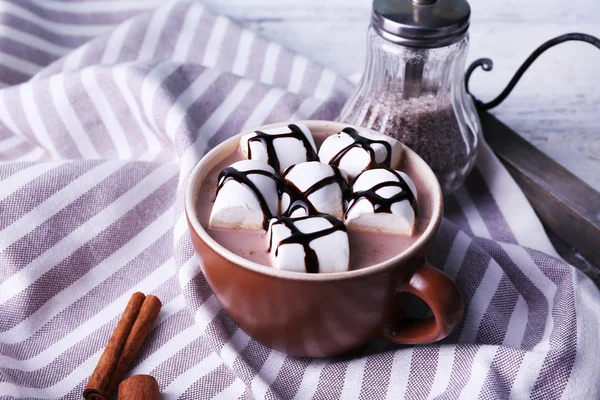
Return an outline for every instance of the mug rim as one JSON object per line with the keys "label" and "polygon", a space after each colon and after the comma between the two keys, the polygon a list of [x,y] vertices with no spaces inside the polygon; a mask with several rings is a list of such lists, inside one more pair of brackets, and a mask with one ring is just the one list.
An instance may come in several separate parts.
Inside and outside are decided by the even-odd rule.
{"label": "mug rim", "polygon": [[207,163],[221,152],[223,147],[231,146],[231,142],[239,142],[241,136],[259,130],[263,130],[290,124],[306,124],[311,131],[326,127],[341,130],[346,127],[369,131],[375,133],[379,132],[366,128],[344,123],[324,120],[296,120],[265,125],[243,131],[220,143],[203,156],[193,169],[187,182],[184,201],[186,218],[190,226],[203,242],[219,255],[239,266],[259,274],[287,280],[321,282],[338,281],[383,273],[408,260],[418,253],[432,238],[438,229],[441,222],[443,211],[443,198],[441,188],[435,175],[427,163],[409,147],[403,144],[404,150],[410,153],[421,164],[417,168],[422,179],[429,183],[432,187],[432,214],[425,230],[411,246],[397,255],[387,260],[365,268],[340,272],[318,274],[281,270],[254,262],[237,255],[223,246],[211,237],[201,224],[196,213],[196,183],[199,174],[204,168]]}

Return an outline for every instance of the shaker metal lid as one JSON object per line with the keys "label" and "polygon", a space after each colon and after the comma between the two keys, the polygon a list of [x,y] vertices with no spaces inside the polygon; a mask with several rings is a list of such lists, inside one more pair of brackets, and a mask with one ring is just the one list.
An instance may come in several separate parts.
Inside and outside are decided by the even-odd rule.
{"label": "shaker metal lid", "polygon": [[373,0],[372,25],[379,35],[392,42],[412,47],[423,48],[431,48],[447,46],[460,40],[466,35],[469,27],[470,13],[470,6],[466,0]]}

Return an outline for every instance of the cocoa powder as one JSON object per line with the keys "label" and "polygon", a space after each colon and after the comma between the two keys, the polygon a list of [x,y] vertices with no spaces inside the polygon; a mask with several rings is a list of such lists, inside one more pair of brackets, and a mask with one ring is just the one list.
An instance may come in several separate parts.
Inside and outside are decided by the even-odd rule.
{"label": "cocoa powder", "polygon": [[476,154],[476,139],[472,132],[464,135],[461,131],[453,109],[448,100],[439,99],[433,96],[424,96],[416,98],[404,99],[400,95],[391,99],[382,99],[370,104],[378,104],[367,109],[361,125],[386,134],[400,141],[420,155],[430,166],[438,178],[443,190],[447,192],[454,190],[462,181],[463,176],[467,173],[475,162]]}

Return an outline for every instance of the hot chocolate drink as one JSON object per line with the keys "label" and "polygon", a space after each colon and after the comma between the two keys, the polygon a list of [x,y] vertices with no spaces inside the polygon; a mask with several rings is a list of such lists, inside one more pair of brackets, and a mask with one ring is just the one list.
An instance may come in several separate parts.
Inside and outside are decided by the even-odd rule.
{"label": "hot chocolate drink", "polygon": [[[190,175],[185,194],[185,208],[192,244],[204,277],[218,302],[240,329],[262,344],[282,352],[301,357],[328,357],[355,349],[377,336],[398,344],[431,343],[447,336],[461,321],[463,305],[459,291],[451,280],[428,262],[442,218],[443,198],[434,173],[416,153],[396,140],[373,131],[329,121],[300,121],[295,123],[267,125],[252,132],[236,135],[220,144],[203,157]],[[432,319],[400,322],[400,311],[409,307],[403,292],[410,293],[426,302],[433,314]]]}
{"label": "hot chocolate drink", "polygon": [[[328,137],[324,132],[310,131],[304,126],[283,125],[269,132],[256,132],[243,137],[239,149],[212,169],[200,187],[197,198],[197,215],[200,223],[212,238],[226,249],[248,260],[270,267],[313,273],[335,272],[369,267],[393,258],[407,249],[417,240],[428,224],[432,210],[424,190],[424,185],[414,167],[402,157],[402,145],[386,136],[378,137],[349,128]],[[299,155],[306,153],[305,159],[298,159]]]}

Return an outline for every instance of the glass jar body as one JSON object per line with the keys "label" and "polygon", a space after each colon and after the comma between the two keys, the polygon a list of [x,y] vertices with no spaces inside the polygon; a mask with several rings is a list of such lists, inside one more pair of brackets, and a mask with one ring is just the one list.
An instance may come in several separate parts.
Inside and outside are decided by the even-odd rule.
{"label": "glass jar body", "polygon": [[464,71],[468,47],[468,35],[458,42],[445,47],[430,49],[407,48],[380,37],[371,26],[368,31],[367,64],[359,85],[344,107],[340,117],[342,121],[372,129],[396,138],[415,151],[428,163],[436,174],[445,194],[451,192],[460,186],[475,164],[480,139],[481,127],[472,99],[466,92],[464,84]]}

